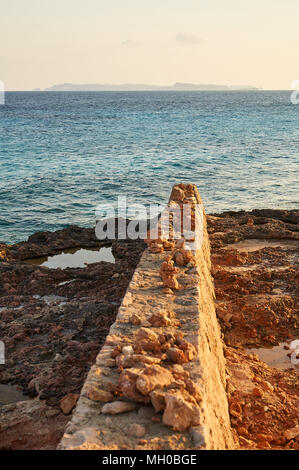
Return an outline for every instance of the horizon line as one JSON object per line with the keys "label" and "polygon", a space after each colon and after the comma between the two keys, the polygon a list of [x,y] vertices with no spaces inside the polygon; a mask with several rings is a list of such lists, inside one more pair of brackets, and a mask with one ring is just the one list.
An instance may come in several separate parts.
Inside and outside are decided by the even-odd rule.
{"label": "horizon line", "polygon": [[30,90],[18,89],[10,90],[6,89],[5,92],[8,93],[24,92],[33,93],[80,93],[78,92],[85,93],[116,92],[157,92],[161,91],[166,92],[257,92],[280,91],[292,91],[292,89],[272,88],[252,88],[245,89],[247,88],[241,89],[206,89],[199,90],[201,89],[168,89],[166,88],[162,90],[147,89],[141,90],[142,89],[118,90],[71,90],[62,90],[40,89],[28,89]]}

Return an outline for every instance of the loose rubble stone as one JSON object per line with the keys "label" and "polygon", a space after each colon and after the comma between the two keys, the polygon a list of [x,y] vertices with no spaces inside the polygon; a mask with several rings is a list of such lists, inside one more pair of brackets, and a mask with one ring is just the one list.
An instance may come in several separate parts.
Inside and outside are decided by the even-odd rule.
{"label": "loose rubble stone", "polygon": [[150,393],[151,402],[156,412],[159,412],[164,410],[166,405],[165,402],[165,394],[167,393],[160,389],[156,389]]}
{"label": "loose rubble stone", "polygon": [[122,401],[113,401],[115,402],[105,404],[102,409],[102,413],[105,414],[109,414],[114,415],[129,412],[135,409],[136,405],[133,403],[126,402]]}
{"label": "loose rubble stone", "polygon": [[183,189],[182,189],[178,186],[174,186],[171,193],[170,199],[174,201],[177,201],[182,202],[185,198],[185,193]]}
{"label": "loose rubble stone", "polygon": [[128,356],[134,353],[134,351],[132,347],[133,346],[124,346],[122,349],[123,354],[126,356]]}
{"label": "loose rubble stone", "polygon": [[158,364],[161,362],[162,358],[155,357],[143,354],[133,354],[132,359],[133,362],[136,366],[138,363],[149,364]]}
{"label": "loose rubble stone", "polygon": [[173,362],[178,364],[187,363],[188,361],[188,360],[184,352],[181,349],[174,347],[173,348],[169,348],[167,351],[167,356],[169,360]]}
{"label": "loose rubble stone", "polygon": [[166,392],[165,399],[166,407],[163,416],[163,423],[167,425],[172,427],[174,430],[183,431],[187,429],[191,426],[196,426],[200,424],[200,411],[199,407],[195,404],[187,401],[183,398],[181,394],[177,393],[171,394]]}
{"label": "loose rubble stone", "polygon": [[102,402],[107,403],[105,402],[110,402],[114,399],[113,395],[109,391],[98,389],[92,387],[87,391],[86,395],[90,400]]}
{"label": "loose rubble stone", "polygon": [[158,340],[158,335],[152,330],[148,328],[141,327],[138,331],[138,340],[145,340],[152,341],[154,342]]}
{"label": "loose rubble stone", "polygon": [[151,392],[156,388],[162,388],[168,385],[172,382],[173,378],[172,373],[168,370],[158,365],[154,365],[146,367],[136,380],[136,387],[143,395],[147,395]]}
{"label": "loose rubble stone", "polygon": [[172,323],[168,313],[169,312],[163,311],[152,314],[151,317],[150,315],[149,321],[152,326],[159,327],[168,326]]}
{"label": "loose rubble stone", "polygon": [[69,414],[73,409],[75,407],[79,397],[79,395],[77,394],[70,393],[63,397],[60,402],[60,407],[63,413],[65,414]]}
{"label": "loose rubble stone", "polygon": [[140,393],[136,387],[136,382],[143,370],[142,368],[130,368],[122,371],[120,374],[118,382],[119,388],[121,392],[125,397],[129,398],[138,402],[142,402],[147,403],[149,402],[149,397],[145,396],[141,393]]}

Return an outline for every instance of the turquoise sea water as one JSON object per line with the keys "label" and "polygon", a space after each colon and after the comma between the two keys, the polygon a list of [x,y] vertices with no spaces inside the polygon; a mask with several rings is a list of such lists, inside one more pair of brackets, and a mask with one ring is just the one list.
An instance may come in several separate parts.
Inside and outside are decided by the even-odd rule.
{"label": "turquoise sea water", "polygon": [[167,203],[172,184],[179,182],[192,182],[197,184],[208,212],[260,208],[295,208],[298,197],[297,179],[299,147],[299,105],[290,104],[290,92],[261,92],[12,92],[6,94],[6,106],[0,106],[0,240],[10,243],[26,239],[33,231],[54,230],[72,224],[91,227],[95,219],[95,208],[99,203],[115,202],[117,195],[127,195],[130,201],[145,203]]}

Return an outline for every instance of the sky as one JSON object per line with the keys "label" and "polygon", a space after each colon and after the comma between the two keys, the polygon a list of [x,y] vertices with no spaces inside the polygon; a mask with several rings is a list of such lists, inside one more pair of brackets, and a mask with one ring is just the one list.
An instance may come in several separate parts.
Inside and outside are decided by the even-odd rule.
{"label": "sky", "polygon": [[176,82],[207,83],[230,85],[248,85],[271,89],[290,89],[293,81],[299,79],[299,0],[0,0],[0,81],[4,81],[6,90],[28,90],[36,88],[43,89],[59,83],[139,83],[159,85],[170,85]]}

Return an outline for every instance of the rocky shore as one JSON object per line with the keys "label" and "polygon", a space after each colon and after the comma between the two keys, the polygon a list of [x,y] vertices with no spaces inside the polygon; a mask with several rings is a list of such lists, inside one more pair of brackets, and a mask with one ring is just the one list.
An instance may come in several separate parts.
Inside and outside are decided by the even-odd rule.
{"label": "rocky shore", "polygon": [[[230,407],[231,425],[237,432],[240,448],[245,449],[299,449],[298,390],[298,366],[291,363],[290,356],[296,357],[296,352],[290,350],[290,343],[299,338],[298,305],[298,228],[299,211],[257,210],[250,213],[227,213],[209,217],[209,228],[212,251],[212,273],[214,277],[216,298],[216,311],[224,337],[228,379],[227,391]],[[273,364],[276,349],[280,349],[280,360]]]}
{"label": "rocky shore", "polygon": [[[82,229],[76,226],[52,233],[36,233],[26,242],[11,246],[4,245],[0,246],[0,319],[1,339],[5,345],[6,364],[0,366],[0,383],[15,385],[27,396],[36,399],[20,403],[0,406],[0,449],[22,449],[55,448],[59,441],[87,374],[97,355],[114,320],[124,294],[145,246],[144,242],[116,241],[111,242],[112,252],[115,258],[115,263],[101,262],[88,265],[84,268],[52,269],[25,262],[31,258],[54,254],[62,250],[76,247],[95,248],[101,246],[92,229]],[[39,434],[44,437],[41,441]]]}
{"label": "rocky shore", "polygon": [[[60,231],[36,233],[25,242],[14,245],[0,245],[0,319],[1,339],[5,345],[6,364],[0,366],[0,383],[16,386],[29,400],[0,405],[0,449],[56,449],[88,372],[95,359],[116,316],[119,306],[145,246],[144,242],[124,240],[98,243],[93,229],[84,229],[74,226]],[[263,348],[276,346],[299,338],[296,311],[298,299],[296,288],[298,281],[298,211],[257,210],[250,212],[229,212],[208,217],[216,295],[217,313],[226,346],[227,372],[231,422],[242,448],[298,448],[298,400],[296,390],[298,383],[298,369],[292,367],[282,370],[259,360],[259,356],[250,352],[249,348]],[[82,268],[52,269],[29,262],[33,258],[54,255],[63,250],[78,248],[100,248],[110,245],[116,263],[100,261]]]}

